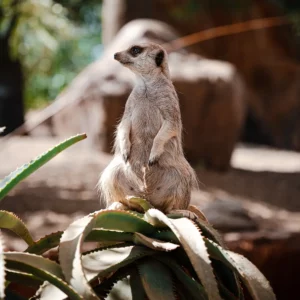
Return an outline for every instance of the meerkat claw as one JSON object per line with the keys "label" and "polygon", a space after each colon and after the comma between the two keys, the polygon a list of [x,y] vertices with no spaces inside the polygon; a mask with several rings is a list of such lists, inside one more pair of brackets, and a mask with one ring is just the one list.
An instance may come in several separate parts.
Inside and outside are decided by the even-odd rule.
{"label": "meerkat claw", "polygon": [[152,157],[154,158],[150,158],[148,162],[148,165],[151,166],[152,166],[158,163],[158,157]]}
{"label": "meerkat claw", "polygon": [[126,163],[129,159],[129,154],[125,153],[124,152],[123,157],[123,158]]}

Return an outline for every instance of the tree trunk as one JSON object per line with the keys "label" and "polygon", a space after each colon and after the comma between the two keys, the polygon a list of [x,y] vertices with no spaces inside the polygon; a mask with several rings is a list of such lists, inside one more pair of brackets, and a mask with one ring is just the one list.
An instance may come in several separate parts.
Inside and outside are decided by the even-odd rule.
{"label": "tree trunk", "polygon": [[14,16],[8,28],[4,34],[0,38],[0,47],[1,51],[0,53],[1,59],[0,78],[0,127],[6,126],[6,130],[2,134],[4,135],[9,133],[21,125],[24,121],[23,89],[23,79],[22,68],[19,60],[13,60],[10,55],[9,43],[9,39],[15,25],[17,21],[17,16]]}

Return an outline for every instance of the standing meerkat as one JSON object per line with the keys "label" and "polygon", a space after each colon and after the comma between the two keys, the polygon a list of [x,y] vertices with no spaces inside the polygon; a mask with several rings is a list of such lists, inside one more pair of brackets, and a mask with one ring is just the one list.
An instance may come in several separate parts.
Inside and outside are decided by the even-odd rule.
{"label": "standing meerkat", "polygon": [[114,149],[114,158],[101,175],[99,185],[102,197],[108,207],[123,208],[129,205],[125,197],[132,196],[145,198],[155,207],[165,212],[169,212],[178,209],[186,209],[190,202],[191,190],[197,183],[196,177],[192,168],[184,157],[182,145],[182,124],[178,98],[169,74],[166,51],[159,44],[149,43],[132,46],[126,50],[115,54],[114,58],[137,75],[137,82],[127,101],[123,116],[117,128]]}

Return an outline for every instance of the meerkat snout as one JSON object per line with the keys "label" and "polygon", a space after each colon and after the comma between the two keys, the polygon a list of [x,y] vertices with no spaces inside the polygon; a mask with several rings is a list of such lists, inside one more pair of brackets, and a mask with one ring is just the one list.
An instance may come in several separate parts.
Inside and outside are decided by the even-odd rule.
{"label": "meerkat snout", "polygon": [[119,52],[118,52],[114,54],[114,59],[118,61],[119,61]]}

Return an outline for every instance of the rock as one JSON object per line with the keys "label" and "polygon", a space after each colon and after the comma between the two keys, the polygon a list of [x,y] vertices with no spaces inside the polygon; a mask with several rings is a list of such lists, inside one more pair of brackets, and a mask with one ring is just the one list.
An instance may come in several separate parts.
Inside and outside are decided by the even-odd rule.
{"label": "rock", "polygon": [[[201,43],[197,43],[187,48],[192,52],[216,59],[227,61],[233,64],[242,75],[249,91],[247,98],[248,114],[255,126],[248,123],[243,136],[250,142],[268,143],[273,146],[300,151],[300,120],[299,116],[300,102],[300,95],[299,82],[300,78],[299,55],[299,45],[296,32],[291,23],[287,25],[261,29],[222,37],[214,38]],[[210,28],[251,20],[277,16],[282,16],[286,13],[281,6],[275,2],[265,1],[234,1],[230,3],[219,1],[200,0],[196,1],[182,1],[172,0],[168,1],[146,0],[141,3],[135,1],[123,0],[116,1],[104,0],[104,8],[102,17],[104,29],[105,43],[110,42],[121,27],[128,22],[140,18],[151,18],[168,23],[183,36],[201,31]]]}
{"label": "rock", "polygon": [[237,71],[231,64],[215,60],[205,59],[199,55],[179,53],[171,53],[169,58],[170,64],[170,71],[174,85],[179,95],[184,130],[184,134],[183,138],[186,155],[190,161],[195,163],[201,160],[207,167],[218,170],[223,170],[229,167],[231,155],[235,145],[239,137],[243,124],[244,119],[245,103],[244,104],[245,91],[243,83]]}
{"label": "rock", "polygon": [[[195,162],[200,160],[209,166],[216,169],[224,169],[228,168],[232,151],[242,128],[244,117],[244,98],[245,90],[241,79],[236,70],[231,64],[219,61],[206,59],[198,55],[189,54],[184,51],[176,53],[171,53],[169,59],[171,75],[179,95],[184,129],[184,145],[187,156],[190,161]],[[161,22],[148,20],[136,20],[125,26],[106,50],[102,58],[91,65],[75,78],[71,85],[56,101],[56,105],[67,105],[64,109],[59,111],[53,118],[54,130],[57,135],[68,136],[77,132],[84,131],[88,133],[90,144],[105,152],[111,152],[113,143],[115,127],[123,112],[127,98],[134,85],[134,78],[131,72],[113,60],[113,54],[117,51],[139,41],[153,41],[161,43],[169,41],[177,37],[173,29]]]}
{"label": "rock", "polygon": [[208,187],[214,189],[219,189],[238,196],[250,199],[255,199],[289,211],[296,211],[300,212],[300,204],[299,200],[300,192],[299,184],[300,180],[300,154],[296,152],[279,150],[270,148],[254,147],[246,146],[238,146],[233,153],[231,165],[232,167],[226,174],[204,169],[197,168],[197,173],[203,187]]}

